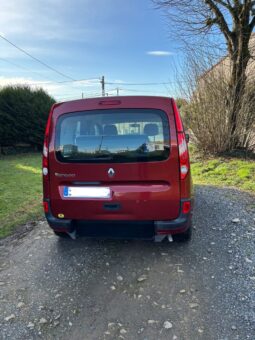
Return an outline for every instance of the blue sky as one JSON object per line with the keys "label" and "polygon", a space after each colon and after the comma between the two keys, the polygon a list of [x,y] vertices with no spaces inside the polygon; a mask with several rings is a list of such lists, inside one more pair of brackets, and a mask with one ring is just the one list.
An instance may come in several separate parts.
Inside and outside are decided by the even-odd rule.
{"label": "blue sky", "polygon": [[58,100],[80,98],[83,92],[85,96],[99,95],[101,90],[97,79],[103,75],[107,81],[115,84],[106,84],[106,91],[111,95],[116,93],[115,87],[120,87],[120,94],[142,94],[173,95],[175,91],[174,85],[142,86],[129,86],[124,83],[165,82],[174,82],[174,64],[181,56],[174,41],[170,38],[167,29],[167,23],[162,13],[154,8],[151,0],[75,0],[46,0],[42,1],[22,0],[11,0],[1,4],[0,21],[0,34],[31,54],[74,79],[95,79],[95,80],[71,83],[58,84],[53,82],[58,82],[68,80],[42,66],[19,51],[0,38],[0,85],[19,83],[36,83],[43,87]]}

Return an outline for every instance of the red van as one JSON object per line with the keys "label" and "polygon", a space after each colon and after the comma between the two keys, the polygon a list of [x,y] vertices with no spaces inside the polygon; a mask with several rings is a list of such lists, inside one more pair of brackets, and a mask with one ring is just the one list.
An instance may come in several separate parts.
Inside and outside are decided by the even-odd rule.
{"label": "red van", "polygon": [[191,238],[192,188],[187,140],[176,104],[173,99],[163,97],[126,96],[118,97],[84,99],[54,104],[49,115],[45,136],[43,154],[43,202],[46,219],[57,236],[69,236],[73,238],[80,233],[90,236],[132,237],[147,238],[160,241],[167,237],[169,241],[173,238],[185,241]]}

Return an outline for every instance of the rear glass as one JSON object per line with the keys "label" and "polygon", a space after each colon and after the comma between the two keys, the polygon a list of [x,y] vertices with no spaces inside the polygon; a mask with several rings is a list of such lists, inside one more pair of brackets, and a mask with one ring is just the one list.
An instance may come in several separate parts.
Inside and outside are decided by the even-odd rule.
{"label": "rear glass", "polygon": [[160,110],[148,109],[120,109],[116,110],[96,110],[65,114],[60,117],[57,122],[55,147],[57,159],[63,162],[110,162],[143,162],[164,160],[168,158],[170,150],[170,142],[168,118],[164,112]]}

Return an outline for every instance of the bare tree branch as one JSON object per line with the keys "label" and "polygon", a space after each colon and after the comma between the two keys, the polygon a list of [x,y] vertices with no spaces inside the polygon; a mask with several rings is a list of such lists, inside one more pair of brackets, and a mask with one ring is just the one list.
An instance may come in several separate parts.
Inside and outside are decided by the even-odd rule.
{"label": "bare tree branch", "polygon": [[215,2],[223,6],[229,10],[230,11],[234,10],[233,9],[229,1],[226,2],[221,0],[215,0]]}
{"label": "bare tree branch", "polygon": [[[205,0],[205,2],[210,8],[215,15],[216,19],[216,22],[219,26],[227,41],[230,41],[232,37],[232,34],[224,17],[224,16],[213,0]],[[220,2],[218,1],[217,1],[215,2]]]}
{"label": "bare tree branch", "polygon": [[203,37],[208,39],[208,52],[214,43],[220,45],[224,39],[227,52],[227,57],[229,61],[228,69],[229,67],[228,91],[230,95],[230,99],[228,103],[229,118],[231,128],[230,133],[232,140],[232,145],[238,145],[238,139],[237,130],[239,117],[241,114],[241,99],[244,94],[247,83],[247,68],[253,57],[255,48],[251,48],[250,44],[252,35],[255,25],[255,0],[153,0],[160,8],[164,8],[171,22],[170,31],[175,32],[175,36],[180,37],[180,41],[184,42],[184,47],[188,46],[190,51],[199,48],[199,44],[195,43],[198,37]]}

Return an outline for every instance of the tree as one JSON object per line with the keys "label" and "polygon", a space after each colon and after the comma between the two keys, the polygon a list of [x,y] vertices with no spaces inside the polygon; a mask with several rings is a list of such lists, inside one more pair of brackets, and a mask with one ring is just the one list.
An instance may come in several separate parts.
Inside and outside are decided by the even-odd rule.
{"label": "tree", "polygon": [[14,146],[20,143],[25,143],[37,148],[38,149],[42,148],[45,127],[50,108],[53,104],[56,101],[42,89],[33,90],[27,86],[8,86],[0,89],[0,146]]}
{"label": "tree", "polygon": [[253,58],[250,52],[249,45],[252,33],[255,26],[255,1],[249,0],[157,0],[153,0],[159,8],[163,8],[167,11],[167,15],[171,22],[170,29],[182,35],[183,42],[195,44],[193,39],[195,35],[206,36],[212,44],[220,40],[218,34],[220,33],[225,44],[228,55],[231,61],[231,72],[228,84],[231,99],[228,104],[230,124],[229,123],[230,130],[231,142],[228,148],[234,148],[238,146],[239,140],[237,133],[237,128],[238,116],[242,107],[242,98],[245,92],[245,88],[247,81],[246,72],[249,61]]}
{"label": "tree", "polygon": [[187,104],[187,100],[183,98],[176,98],[176,100],[175,100],[178,108],[180,111],[183,107],[184,106]]}

